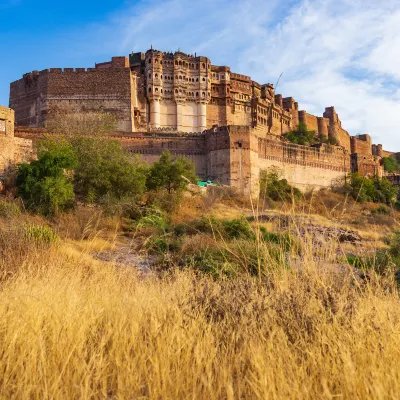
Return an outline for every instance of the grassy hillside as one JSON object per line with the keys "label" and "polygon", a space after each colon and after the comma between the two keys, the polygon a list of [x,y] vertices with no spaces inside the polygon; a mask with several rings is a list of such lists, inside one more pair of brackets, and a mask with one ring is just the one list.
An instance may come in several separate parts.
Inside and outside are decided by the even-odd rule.
{"label": "grassy hillside", "polygon": [[[351,266],[349,254],[362,260],[373,260],[377,250],[389,248],[388,237],[396,227],[397,211],[389,214],[372,213],[378,206],[352,203],[342,197],[321,194],[317,199],[304,199],[295,205],[283,204],[268,210],[235,198],[189,198],[172,215],[130,210],[130,215],[107,212],[95,207],[83,207],[57,217],[45,218],[18,211],[8,204],[0,207],[0,263],[1,279],[0,302],[0,398],[28,399],[169,398],[217,399],[258,398],[308,399],[345,398],[379,399],[396,398],[400,390],[400,299],[392,261],[388,259],[384,266],[373,261]],[[361,239],[355,242],[342,241],[339,236],[316,236],[311,226],[357,231]],[[118,255],[123,247],[126,253],[151,259],[154,265],[151,271],[139,270]],[[387,218],[386,223],[379,225],[382,217]]]}

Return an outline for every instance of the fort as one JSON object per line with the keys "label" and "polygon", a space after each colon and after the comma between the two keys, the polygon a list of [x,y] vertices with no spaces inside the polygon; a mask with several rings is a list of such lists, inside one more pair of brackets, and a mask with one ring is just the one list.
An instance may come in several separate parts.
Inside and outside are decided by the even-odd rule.
{"label": "fort", "polygon": [[[1,176],[5,176],[12,171],[16,164],[30,159],[33,155],[32,142],[31,140],[14,136],[14,111],[9,108],[0,106],[0,172]],[[1,188],[4,182],[0,181],[0,186]]]}
{"label": "fort", "polygon": [[[383,175],[381,158],[395,153],[384,151],[381,144],[373,144],[369,135],[352,136],[344,129],[334,106],[328,106],[320,117],[300,109],[295,99],[277,94],[272,83],[259,84],[247,76],[232,72],[228,66],[216,66],[206,57],[176,52],[162,52],[151,48],[144,53],[133,53],[126,57],[112,57],[111,61],[96,64],[94,68],[54,68],[27,73],[10,85],[10,106],[15,112],[16,135],[24,139],[34,138],[44,132],[50,120],[56,116],[101,112],[112,114],[115,118],[117,132],[111,136],[120,140],[126,149],[149,162],[156,160],[164,149],[188,157],[195,163],[198,175],[202,178],[233,186],[246,193],[255,192],[261,171],[273,166],[279,167],[289,182],[302,189],[328,187],[337,179],[350,172]],[[287,141],[284,134],[297,128],[302,122],[319,137],[321,143],[311,146],[296,145]]]}

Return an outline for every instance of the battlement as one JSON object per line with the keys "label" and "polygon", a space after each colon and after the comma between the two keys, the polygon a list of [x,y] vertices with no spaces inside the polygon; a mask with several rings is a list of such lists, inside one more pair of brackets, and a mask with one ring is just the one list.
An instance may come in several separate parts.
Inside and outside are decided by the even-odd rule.
{"label": "battlement", "polygon": [[244,75],[231,72],[230,77],[232,78],[230,79],[241,80],[250,83],[251,83],[252,80],[251,79],[249,76]]}

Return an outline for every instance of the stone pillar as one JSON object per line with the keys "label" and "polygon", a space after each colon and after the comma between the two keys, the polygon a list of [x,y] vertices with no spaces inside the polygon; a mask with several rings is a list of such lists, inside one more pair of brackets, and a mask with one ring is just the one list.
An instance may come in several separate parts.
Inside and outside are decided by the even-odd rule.
{"label": "stone pillar", "polygon": [[183,105],[181,102],[177,102],[176,105],[177,110],[176,112],[177,130],[179,132],[183,130],[182,121],[182,109]]}
{"label": "stone pillar", "polygon": [[206,110],[207,106],[205,102],[201,102],[199,103],[198,104],[198,130],[202,132],[207,129],[207,123]]}
{"label": "stone pillar", "polygon": [[150,124],[152,128],[159,128],[160,126],[160,101],[157,99],[153,99],[150,103]]}

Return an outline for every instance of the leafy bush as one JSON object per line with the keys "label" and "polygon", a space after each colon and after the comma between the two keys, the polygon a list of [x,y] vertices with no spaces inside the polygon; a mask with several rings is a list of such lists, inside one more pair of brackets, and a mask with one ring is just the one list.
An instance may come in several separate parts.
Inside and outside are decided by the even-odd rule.
{"label": "leafy bush", "polygon": [[390,205],[396,200],[398,192],[398,188],[390,183],[386,177],[380,178],[376,176],[372,178],[365,177],[358,173],[351,173],[348,177],[349,179],[344,188],[356,201],[361,202],[367,201],[384,203]]}
{"label": "leafy bush", "polygon": [[169,151],[165,150],[161,155],[160,159],[151,166],[149,172],[146,183],[147,188],[150,190],[165,190],[170,194],[173,192],[182,192],[190,182],[196,182],[197,178],[195,172],[195,166],[189,159],[180,156],[174,159],[172,157]]}
{"label": "leafy bush", "polygon": [[21,213],[20,207],[16,204],[15,203],[2,201],[1,203],[0,201],[0,217],[5,218],[11,218],[19,216]]}
{"label": "leafy bush", "polygon": [[254,234],[253,230],[246,219],[246,218],[242,217],[242,218],[224,221],[222,223],[223,229],[225,236],[229,239],[254,239]]}
{"label": "leafy bush", "polygon": [[74,175],[74,186],[76,194],[81,196],[90,203],[103,202],[108,198],[121,200],[126,197],[133,197],[143,193],[146,179],[146,170],[144,166],[136,160],[131,159],[118,141],[98,138],[97,139],[81,137],[71,139],[72,147],[77,157],[77,165]]}
{"label": "leafy bush", "polygon": [[291,186],[286,179],[280,179],[280,171],[276,168],[272,167],[266,171],[262,171],[260,177],[260,196],[263,198],[269,198],[275,201],[285,201],[293,199],[297,199],[301,198],[301,191],[296,188]]}
{"label": "leafy bush", "polygon": [[192,255],[191,255],[186,258],[184,264],[195,270],[211,276],[215,279],[228,277],[232,277],[236,276],[238,271],[237,265],[229,261],[228,256],[225,251],[215,248],[208,248],[210,249],[201,250]]}
{"label": "leafy bush", "polygon": [[284,134],[284,137],[290,141],[292,143],[298,144],[301,145],[309,145],[313,144],[318,143],[318,139],[316,137],[316,132],[314,131],[309,131],[307,128],[306,124],[300,122],[296,130],[290,131]]}
{"label": "leafy bush", "polygon": [[380,205],[378,208],[371,211],[372,214],[381,215],[388,215],[390,214],[390,210],[385,206],[384,205]]}
{"label": "leafy bush", "polygon": [[388,172],[393,172],[398,171],[400,170],[400,166],[396,159],[392,157],[383,157],[382,161],[383,161],[384,170]]}
{"label": "leafy bush", "polygon": [[50,245],[56,242],[59,238],[58,236],[50,227],[41,225],[29,225],[24,228],[25,232],[27,238],[36,242],[39,244],[43,244]]}
{"label": "leafy bush", "polygon": [[18,189],[17,193],[25,202],[28,208],[33,209],[44,214],[53,214],[66,208],[73,205],[74,196],[72,180],[68,172],[73,170],[77,164],[77,160],[71,146],[66,142],[56,142],[46,141],[42,143],[38,153],[38,159],[28,163],[24,163],[19,166],[16,181]]}
{"label": "leafy bush", "polygon": [[292,236],[288,233],[282,233],[268,232],[265,227],[261,226],[260,229],[262,236],[263,239],[265,243],[273,243],[278,245],[282,247],[284,250],[289,251],[296,243],[296,242]]}

